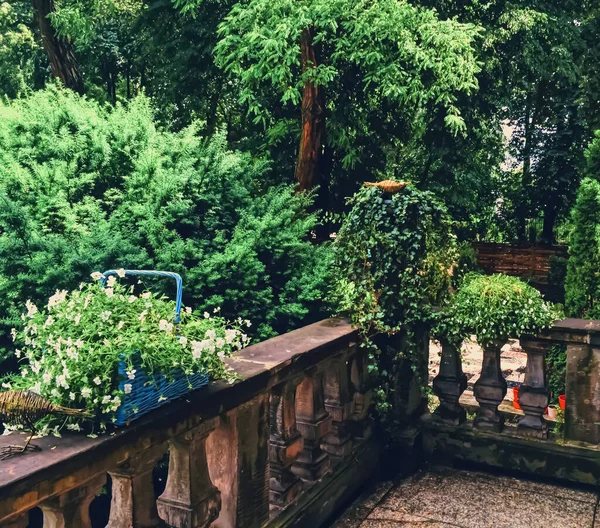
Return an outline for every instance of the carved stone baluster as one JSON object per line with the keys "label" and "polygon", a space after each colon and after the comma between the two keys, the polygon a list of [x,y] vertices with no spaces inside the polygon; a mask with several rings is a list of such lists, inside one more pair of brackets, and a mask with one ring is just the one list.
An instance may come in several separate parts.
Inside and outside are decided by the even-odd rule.
{"label": "carved stone baluster", "polygon": [[548,428],[546,423],[542,418],[549,401],[549,395],[546,382],[545,367],[545,356],[550,343],[534,338],[521,338],[520,343],[527,354],[527,365],[524,384],[519,388],[519,403],[525,415],[520,418],[517,427],[517,432],[522,435],[546,439],[548,435]]}
{"label": "carved stone baluster", "polygon": [[467,380],[466,376],[463,372],[460,351],[459,347],[446,341],[441,341],[441,345],[442,349],[439,373],[433,380],[433,392],[439,397],[440,403],[434,414],[443,420],[457,425],[466,421],[466,411],[460,404],[458,400],[467,387]]}
{"label": "carved stone baluster", "polygon": [[212,484],[209,474],[206,453],[206,441],[211,432],[216,426],[218,420],[212,419],[169,441],[169,462],[168,475],[165,490],[157,500],[158,514],[168,525],[177,528],[203,528],[208,526],[218,517],[221,506],[221,498],[219,490]]}
{"label": "carved stone baluster", "polygon": [[270,472],[270,497],[271,509],[277,511],[289,504],[302,490],[302,482],[291,470],[292,465],[304,447],[304,440],[297,428],[296,421],[295,407],[296,389],[301,379],[296,379],[281,384],[272,389],[270,397],[270,445],[269,450]]}
{"label": "carved stone baluster", "polygon": [[323,381],[323,374],[314,368],[308,371],[305,378],[298,387],[296,395],[296,414],[297,426],[304,439],[304,448],[291,469],[296,475],[308,482],[315,482],[330,470],[330,459],[328,454],[321,449],[321,441],[331,429],[331,418],[324,406]]}
{"label": "carved stone baluster", "polygon": [[485,347],[483,351],[483,360],[480,378],[477,381],[474,386],[474,395],[480,406],[477,416],[474,422],[474,426],[479,429],[500,432],[504,424],[504,417],[499,413],[498,408],[507,392],[507,384],[502,374],[500,362],[501,349],[504,343],[498,341]]}
{"label": "carved stone baluster", "polygon": [[79,486],[54,498],[44,501],[39,505],[43,513],[43,524],[44,528],[71,528],[69,527],[91,528],[91,521],[89,513],[89,508],[90,504],[99,493],[106,482],[106,473],[102,473],[94,478]]}
{"label": "carved stone baluster", "polygon": [[128,459],[113,471],[109,471],[112,481],[112,497],[109,520],[106,528],[120,528],[125,527],[146,528],[160,525],[160,520],[158,516],[154,491],[152,472],[157,463],[164,455],[167,449],[166,444],[160,444],[150,448],[136,456]]}
{"label": "carved stone baluster", "polygon": [[339,461],[349,456],[352,451],[353,443],[348,421],[352,413],[352,399],[350,395],[349,372],[347,353],[330,360],[325,368],[324,385],[325,409],[332,418],[332,425],[331,432],[326,435],[321,446],[324,451],[330,454],[333,461]]}
{"label": "carved stone baluster", "polygon": [[361,439],[365,439],[370,437],[372,433],[371,421],[369,415],[372,399],[372,391],[368,369],[368,357],[366,351],[360,347],[356,347],[350,357],[350,378],[353,391],[353,411],[351,424],[349,424],[354,438]]}

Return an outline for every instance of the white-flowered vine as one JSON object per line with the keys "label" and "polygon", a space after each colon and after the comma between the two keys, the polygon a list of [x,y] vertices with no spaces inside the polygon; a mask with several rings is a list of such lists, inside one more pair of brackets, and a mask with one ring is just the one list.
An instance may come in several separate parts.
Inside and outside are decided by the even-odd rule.
{"label": "white-flowered vine", "polygon": [[[18,348],[15,353],[21,364],[20,373],[4,380],[2,388],[34,391],[56,404],[89,410],[97,417],[97,430],[104,431],[107,423],[122,403],[124,395],[132,392],[132,384],[125,382],[123,391],[118,389],[119,380],[117,372],[119,361],[125,361],[127,380],[134,380],[140,369],[150,376],[160,374],[168,376],[173,369],[181,369],[187,376],[203,371],[215,379],[236,380],[233,371],[223,360],[232,353],[244,347],[250,340],[243,330],[252,324],[247,320],[228,321],[219,315],[220,307],[215,307],[212,314],[205,312],[199,315],[188,306],[182,311],[180,324],[174,324],[174,301],[147,291],[136,296],[134,287],[122,286],[115,276],[108,277],[104,289],[99,283],[102,273],[92,273],[93,283],[82,283],[77,291],[56,291],[45,307],[38,307],[30,301],[26,301],[26,312],[22,314],[22,328],[12,330],[12,336]],[[74,418],[65,419],[49,416],[38,425],[41,432],[59,435],[63,425],[70,430],[81,430],[82,424]],[[15,429],[12,424],[5,424],[7,432]],[[119,270],[117,275],[124,277],[124,270]]]}

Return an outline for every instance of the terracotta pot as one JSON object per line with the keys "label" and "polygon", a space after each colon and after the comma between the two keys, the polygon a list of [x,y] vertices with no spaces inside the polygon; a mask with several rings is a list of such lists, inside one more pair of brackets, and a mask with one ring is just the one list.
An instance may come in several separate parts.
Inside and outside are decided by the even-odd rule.
{"label": "terracotta pot", "polygon": [[560,409],[564,411],[566,407],[566,396],[564,393],[563,395],[559,395],[558,400]]}
{"label": "terracotta pot", "polygon": [[517,386],[513,387],[513,407],[520,410],[521,408],[518,401],[519,387],[520,386]]}
{"label": "terracotta pot", "polygon": [[549,405],[547,409],[548,413],[548,418],[551,419],[556,419],[556,406],[554,405]]}

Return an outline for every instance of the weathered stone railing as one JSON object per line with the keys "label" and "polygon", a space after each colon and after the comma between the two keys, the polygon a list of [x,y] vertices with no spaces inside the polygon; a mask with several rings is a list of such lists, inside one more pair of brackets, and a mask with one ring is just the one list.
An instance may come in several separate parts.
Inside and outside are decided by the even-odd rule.
{"label": "weathered stone railing", "polygon": [[[375,469],[378,451],[368,439],[370,430],[368,412],[370,397],[363,353],[356,343],[356,332],[343,320],[329,319],[250,347],[240,352],[230,363],[243,379],[232,385],[217,381],[134,422],[131,426],[94,439],[79,435],[66,435],[62,438],[46,437],[35,441],[43,451],[21,455],[0,463],[0,527],[25,527],[28,523],[28,511],[39,505],[43,513],[44,527],[90,527],[89,506],[111,475],[112,495],[108,528],[148,527],[166,525],[183,528],[212,526],[218,528],[306,525],[319,525]],[[168,476],[164,492],[157,498],[154,493],[152,469],[169,452]],[[0,445],[15,444],[25,438],[14,434],[0,438]]]}
{"label": "weathered stone railing", "polygon": [[[552,328],[538,335],[520,339],[520,345],[528,355],[524,383],[519,390],[519,403],[523,412],[516,425],[506,424],[504,414],[498,409],[507,392],[507,384],[503,376],[499,360],[503,343],[498,342],[484,350],[481,374],[474,386],[474,395],[478,405],[473,423],[466,422],[467,414],[459,400],[467,385],[459,350],[446,343],[442,343],[442,354],[439,374],[433,381],[433,389],[441,402],[431,417],[424,420],[425,429],[431,433],[427,436],[426,447],[430,453],[444,450],[459,458],[515,469],[544,473],[582,482],[600,484],[600,438],[600,321],[566,319],[555,323]],[[549,428],[544,413],[549,401],[549,393],[545,369],[546,352],[554,344],[564,344],[567,350],[566,405],[564,420],[564,438],[549,438]],[[535,451],[554,449],[553,454],[548,450],[549,460],[555,462],[569,450],[569,457],[577,459],[575,467],[552,469],[546,459]],[[535,443],[513,442],[519,457],[511,457],[510,438],[536,439]],[[481,450],[477,453],[473,453],[474,442]]]}

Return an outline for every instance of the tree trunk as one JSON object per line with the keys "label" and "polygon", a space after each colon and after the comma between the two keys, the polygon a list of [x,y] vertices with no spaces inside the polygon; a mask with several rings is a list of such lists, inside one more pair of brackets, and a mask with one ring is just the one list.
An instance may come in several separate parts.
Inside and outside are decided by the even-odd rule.
{"label": "tree trunk", "polygon": [[72,44],[68,41],[58,37],[48,18],[48,15],[55,12],[55,7],[54,0],[32,0],[35,19],[39,27],[43,45],[48,57],[51,68],[52,74],[58,79],[67,87],[83,95],[84,89],[83,81],[74,52]]}
{"label": "tree trunk", "polygon": [[551,203],[546,203],[544,211],[543,224],[542,234],[541,238],[543,243],[553,244],[555,241],[555,237],[554,228],[558,212],[557,209],[557,204],[553,202],[549,202]]}
{"label": "tree trunk", "polygon": [[[319,164],[322,152],[323,139],[325,127],[324,112],[324,94],[322,88],[316,85],[308,78],[304,83],[302,102],[302,128],[298,159],[296,167],[296,177],[299,191],[308,190],[323,182],[319,182]],[[311,29],[305,29],[301,36],[301,59],[303,74],[317,66],[317,58]]]}

